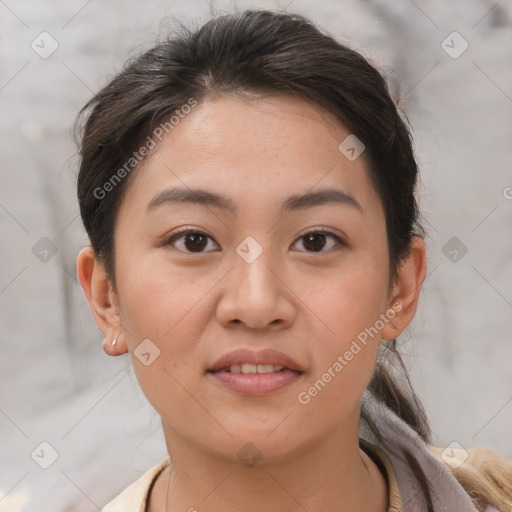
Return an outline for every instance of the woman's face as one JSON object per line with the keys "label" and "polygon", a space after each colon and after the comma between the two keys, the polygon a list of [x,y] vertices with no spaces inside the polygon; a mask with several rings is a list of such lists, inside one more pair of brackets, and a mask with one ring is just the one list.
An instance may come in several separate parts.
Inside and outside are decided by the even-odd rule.
{"label": "woman's face", "polygon": [[[360,399],[374,371],[383,329],[394,301],[387,295],[389,261],[384,212],[379,198],[370,182],[364,159],[341,143],[351,134],[332,115],[295,98],[283,97],[247,101],[222,94],[197,106],[166,135],[134,177],[118,213],[115,235],[116,299],[124,331],[117,342],[130,352],[137,378],[148,400],[161,416],[167,439],[179,439],[234,461],[249,449],[261,454],[264,461],[291,456],[338,432],[341,426],[358,424]],[[247,351],[239,357],[228,357],[232,351]]]}

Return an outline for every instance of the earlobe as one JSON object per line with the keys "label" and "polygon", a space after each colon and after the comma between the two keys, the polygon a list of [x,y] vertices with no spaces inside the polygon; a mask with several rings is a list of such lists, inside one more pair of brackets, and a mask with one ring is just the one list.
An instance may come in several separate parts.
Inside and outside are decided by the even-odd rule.
{"label": "earlobe", "polygon": [[[122,354],[127,352],[126,341],[120,315],[115,303],[115,293],[113,290],[111,281],[105,270],[103,265],[96,256],[93,249],[89,246],[81,250],[77,258],[77,276],[86,297],[88,301],[96,323],[104,336],[103,348],[106,353],[113,356]],[[115,338],[116,342],[112,343]]]}
{"label": "earlobe", "polygon": [[127,352],[127,347],[124,335],[124,332],[120,332],[112,338],[105,336],[103,343],[103,349],[105,353],[111,356],[115,356],[123,354]]}
{"label": "earlobe", "polygon": [[[412,320],[416,311],[418,303],[420,291],[426,275],[426,257],[425,244],[423,239],[419,237],[414,237],[412,241],[409,255],[403,260],[400,266],[397,279],[392,291],[388,305],[388,313],[393,309],[396,312],[382,330],[382,338],[386,340],[396,339],[406,328]],[[400,303],[400,307],[396,306]]]}

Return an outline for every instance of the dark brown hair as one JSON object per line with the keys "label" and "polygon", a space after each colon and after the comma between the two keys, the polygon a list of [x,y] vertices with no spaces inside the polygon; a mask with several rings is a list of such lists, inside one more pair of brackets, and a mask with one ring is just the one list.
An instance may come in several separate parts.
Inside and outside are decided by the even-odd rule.
{"label": "dark brown hair", "polygon": [[[390,266],[390,289],[396,278],[400,263],[409,253],[413,236],[425,236],[419,224],[415,190],[418,172],[409,131],[389,92],[386,81],[379,71],[358,53],[325,34],[303,16],[267,11],[245,11],[213,18],[195,31],[184,28],[180,33],[160,43],[129,64],[83,108],[79,121],[86,117],[80,137],[81,162],[77,188],[81,216],[95,253],[104,263],[115,287],[115,270],[114,233],[116,214],[132,173],[111,187],[106,198],[97,193],[128,160],[148,137],[154,138],[154,129],[193,98],[197,101],[217,92],[232,94],[270,93],[291,95],[325,108],[365,144],[364,156],[371,181],[381,199],[385,214]],[[425,441],[430,442],[430,428],[426,414],[411,385],[394,340],[387,345],[387,350],[399,363],[408,385],[407,390],[386,368],[386,357],[379,362],[368,389],[380,401],[389,407],[418,433]],[[362,418],[378,438],[379,433],[374,421],[362,411]]]}

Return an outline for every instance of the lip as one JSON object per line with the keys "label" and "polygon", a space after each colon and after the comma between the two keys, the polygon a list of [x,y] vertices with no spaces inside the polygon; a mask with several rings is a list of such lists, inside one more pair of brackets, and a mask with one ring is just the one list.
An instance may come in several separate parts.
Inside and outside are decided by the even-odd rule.
{"label": "lip", "polygon": [[[242,349],[225,354],[208,369],[207,375],[226,388],[238,394],[253,396],[263,396],[277,392],[293,384],[303,377],[304,370],[300,365],[288,356],[278,351],[271,349],[264,350],[257,352]],[[232,373],[224,371],[219,371],[234,365],[240,365],[244,363],[259,365],[277,365],[285,367],[280,371],[271,373],[254,374]]]}
{"label": "lip", "polygon": [[218,371],[229,367],[233,365],[239,365],[246,363],[256,365],[278,365],[297,372],[304,372],[304,370],[300,365],[287,355],[274,349],[267,349],[256,352],[248,349],[239,349],[226,354],[216,361],[208,370],[210,372]]}

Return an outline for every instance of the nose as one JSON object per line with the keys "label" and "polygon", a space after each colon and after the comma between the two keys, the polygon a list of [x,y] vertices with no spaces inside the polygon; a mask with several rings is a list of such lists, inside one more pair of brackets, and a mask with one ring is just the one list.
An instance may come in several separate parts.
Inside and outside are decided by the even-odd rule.
{"label": "nose", "polygon": [[293,291],[282,272],[276,266],[275,260],[271,261],[269,251],[265,250],[256,260],[249,263],[237,255],[234,259],[234,267],[223,282],[224,288],[216,312],[218,321],[227,328],[236,324],[242,324],[253,329],[268,329],[283,328],[292,324],[296,314]]}

